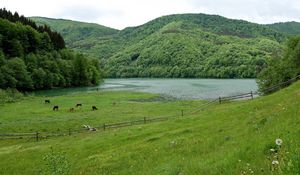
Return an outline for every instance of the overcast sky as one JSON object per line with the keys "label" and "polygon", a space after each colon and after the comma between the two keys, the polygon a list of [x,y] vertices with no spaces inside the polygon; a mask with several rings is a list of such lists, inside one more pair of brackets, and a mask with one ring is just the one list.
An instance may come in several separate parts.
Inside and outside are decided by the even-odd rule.
{"label": "overcast sky", "polygon": [[122,29],[129,26],[135,26],[140,25],[148,21],[164,15],[183,13],[198,13],[215,14],[235,19],[243,19],[253,22],[266,24],[269,23],[291,21],[300,21],[300,0],[0,0],[0,8],[4,7],[11,11],[15,11],[28,17],[31,16],[40,16],[54,18],[62,18],[95,23],[119,29]]}

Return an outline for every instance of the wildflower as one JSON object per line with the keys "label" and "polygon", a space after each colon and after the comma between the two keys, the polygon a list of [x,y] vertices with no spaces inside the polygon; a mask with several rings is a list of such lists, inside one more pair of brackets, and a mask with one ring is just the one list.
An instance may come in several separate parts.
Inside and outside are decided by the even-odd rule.
{"label": "wildflower", "polygon": [[273,149],[270,149],[271,152],[275,152],[275,149],[271,148]]}
{"label": "wildflower", "polygon": [[281,146],[282,142],[283,143],[282,139],[276,139],[275,142],[278,146]]}
{"label": "wildflower", "polygon": [[176,140],[175,142],[174,140],[170,142],[171,145],[175,145],[176,144]]}
{"label": "wildflower", "polygon": [[237,160],[240,162],[241,162],[241,160]]}
{"label": "wildflower", "polygon": [[278,165],[279,163],[279,161],[275,160],[273,160],[272,163],[272,165]]}

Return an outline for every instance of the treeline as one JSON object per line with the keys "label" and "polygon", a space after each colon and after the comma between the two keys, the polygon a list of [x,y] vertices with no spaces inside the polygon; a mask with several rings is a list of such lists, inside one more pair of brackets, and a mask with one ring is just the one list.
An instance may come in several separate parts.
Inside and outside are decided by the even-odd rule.
{"label": "treeline", "polygon": [[[262,93],[263,92],[270,87],[276,86],[291,79],[300,75],[300,36],[296,37],[294,37],[290,38],[287,42],[285,51],[283,55],[279,55],[274,57],[273,58],[268,60],[267,66],[259,73],[257,81],[260,89]],[[267,93],[272,92],[271,90]],[[278,89],[274,89],[274,91],[276,90]]]}
{"label": "treeline", "polygon": [[19,90],[26,90],[47,89],[55,87],[63,87],[97,85],[100,80],[99,60],[87,58],[81,54],[77,54],[63,47],[58,47],[59,43],[54,44],[47,31],[53,32],[46,26],[44,27],[45,31],[39,32],[31,26],[36,26],[32,21],[24,19],[24,17],[16,15],[12,19],[12,14],[2,9],[1,13],[6,19],[0,18],[0,88],[4,89],[11,88],[15,88]]}
{"label": "treeline", "polygon": [[52,44],[55,50],[56,49],[61,49],[65,48],[65,43],[63,37],[57,32],[51,30],[49,26],[45,25],[35,25],[37,24],[33,21],[27,18],[22,15],[19,15],[17,12],[13,13],[9,11],[4,8],[0,8],[0,18],[5,19],[9,21],[14,23],[18,22],[26,26],[26,25],[31,27],[37,31],[41,33],[42,33],[46,32],[50,38]]}

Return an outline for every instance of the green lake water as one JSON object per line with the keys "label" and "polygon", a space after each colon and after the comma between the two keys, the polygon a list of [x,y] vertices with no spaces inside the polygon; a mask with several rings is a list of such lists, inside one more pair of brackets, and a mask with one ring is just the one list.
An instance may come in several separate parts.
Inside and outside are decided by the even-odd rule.
{"label": "green lake water", "polygon": [[70,94],[80,92],[95,92],[98,88],[99,92],[104,91],[123,91],[144,92],[158,94],[179,99],[211,99],[216,98],[220,96],[226,96],[249,92],[251,91],[255,92],[258,89],[255,79],[142,79],[135,78],[131,79],[105,79],[101,85],[93,87],[68,88],[47,90],[39,91],[35,92],[36,95],[48,96],[52,96]]}

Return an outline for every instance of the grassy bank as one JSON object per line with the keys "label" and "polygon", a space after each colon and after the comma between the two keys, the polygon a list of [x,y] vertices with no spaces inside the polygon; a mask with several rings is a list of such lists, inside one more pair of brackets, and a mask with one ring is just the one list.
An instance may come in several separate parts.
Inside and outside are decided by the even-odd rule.
{"label": "grassy bank", "polygon": [[[71,174],[140,174],[147,175],[168,174],[172,175],[185,174],[281,174],[296,174],[300,172],[300,128],[300,81],[278,93],[248,101],[233,102],[220,105],[216,104],[194,115],[164,122],[130,127],[100,132],[93,132],[45,140],[38,142],[23,140],[0,141],[0,174],[50,174],[55,170],[47,165],[64,160],[56,165],[57,169],[63,167]],[[134,93],[108,92],[110,93],[53,97],[52,101],[62,105],[62,109],[54,113],[51,108],[43,103],[42,98],[35,97],[13,104],[7,104],[0,107],[1,113],[1,131],[27,131],[33,128],[44,128],[48,130],[55,130],[59,125],[61,128],[78,127],[83,123],[96,124],[109,120],[114,121],[128,119],[142,115],[163,115],[171,113],[179,113],[176,109],[181,108],[187,109],[194,108],[203,102],[193,101],[168,102],[145,100],[139,99],[154,99],[154,95]],[[84,106],[73,114],[66,110],[78,102],[88,105],[96,104],[100,108],[96,113]],[[277,138],[283,139],[283,143],[280,147],[274,143]],[[114,101],[118,101],[116,106],[111,105]],[[52,155],[50,146],[54,150]],[[19,109],[24,109],[23,113]]]}

